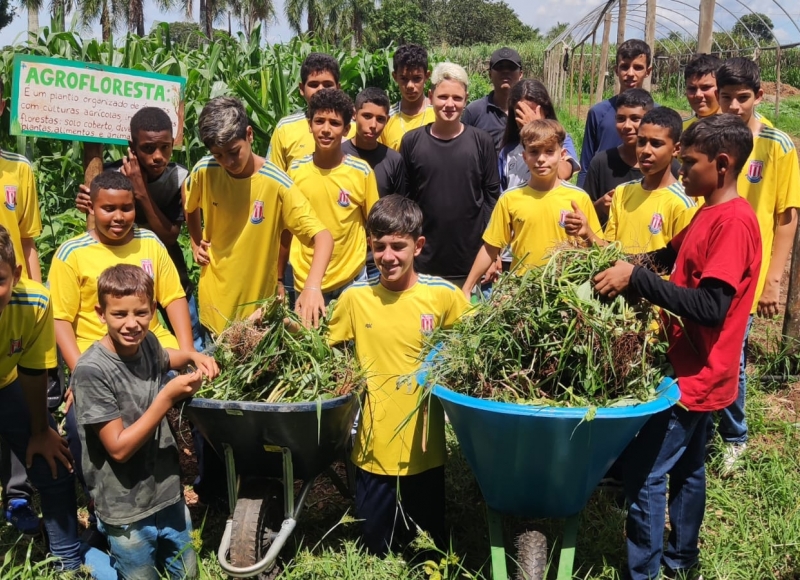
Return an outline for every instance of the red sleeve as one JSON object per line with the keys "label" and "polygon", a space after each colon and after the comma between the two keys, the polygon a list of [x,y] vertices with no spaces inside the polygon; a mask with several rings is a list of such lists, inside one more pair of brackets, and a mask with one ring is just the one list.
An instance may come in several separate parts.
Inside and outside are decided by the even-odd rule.
{"label": "red sleeve", "polygon": [[[722,281],[734,288],[738,288],[744,274],[756,259],[756,242],[755,237],[759,233],[741,219],[735,218],[719,222],[710,233],[707,257],[701,279],[713,278]],[[672,241],[682,237],[683,232]]]}

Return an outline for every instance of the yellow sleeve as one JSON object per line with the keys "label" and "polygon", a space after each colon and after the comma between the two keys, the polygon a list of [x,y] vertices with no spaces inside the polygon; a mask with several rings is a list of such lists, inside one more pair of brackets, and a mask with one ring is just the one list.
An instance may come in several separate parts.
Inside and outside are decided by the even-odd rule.
{"label": "yellow sleeve", "polygon": [[199,167],[200,161],[192,170],[185,182],[185,200],[184,209],[186,213],[192,213],[198,209],[203,209],[204,194],[205,168]]}
{"label": "yellow sleeve", "polygon": [[500,197],[493,210],[488,224],[483,236],[483,241],[492,246],[498,248],[502,248],[511,243],[512,236],[511,217],[508,205],[510,196],[507,194]]}
{"label": "yellow sleeve", "polygon": [[[579,200],[576,200],[580,208],[587,217],[588,225],[590,229],[594,232],[596,236],[602,239],[607,239],[603,231],[591,199],[585,192],[581,195]],[[612,197],[617,198],[616,194]]]}
{"label": "yellow sleeve", "polygon": [[165,247],[153,239],[153,243],[157,246],[157,267],[156,300],[162,307],[166,307],[174,301],[186,296],[181,284],[177,270]]}
{"label": "yellow sleeve", "polygon": [[776,214],[780,214],[791,208],[800,208],[800,169],[798,166],[798,157],[796,149],[793,147],[777,159],[777,173],[780,177],[777,181],[779,189],[776,195],[776,206],[775,210]]}
{"label": "yellow sleeve", "polygon": [[695,205],[688,207],[681,205],[676,208],[673,223],[673,230],[672,235],[675,236],[688,226],[699,208]]}
{"label": "yellow sleeve", "polygon": [[22,355],[18,362],[18,366],[36,370],[43,370],[57,367],[57,355],[52,302],[48,299],[46,308],[37,308],[37,319],[33,330],[29,336],[28,342]]}
{"label": "yellow sleeve", "polygon": [[446,329],[452,327],[455,323],[471,306],[464,295],[458,288],[447,293],[446,298],[448,302],[443,312],[441,326]]}
{"label": "yellow sleeve", "polygon": [[[610,242],[617,240],[616,233],[618,226],[617,222],[620,211],[620,207],[622,203],[624,188],[623,186],[617,186],[612,197],[612,202],[609,211],[609,215],[604,232],[604,239]],[[592,212],[596,214],[596,211]]]}
{"label": "yellow sleeve", "polygon": [[50,268],[48,279],[48,287],[51,293],[52,314],[55,319],[62,320],[72,323],[77,317],[80,311],[81,301],[80,277],[71,264],[63,261],[57,257],[57,251]]}
{"label": "yellow sleeve", "polygon": [[329,344],[334,345],[355,339],[352,320],[350,295],[352,294],[352,290],[342,294],[339,299],[335,302],[332,314],[328,324],[328,340]]}
{"label": "yellow sleeve", "polygon": [[27,164],[23,164],[23,173],[20,180],[21,189],[20,193],[21,203],[20,219],[18,223],[21,238],[35,238],[41,234],[42,227],[36,187],[34,175],[31,166]]}
{"label": "yellow sleeve", "polygon": [[267,155],[268,160],[274,164],[284,172],[288,172],[289,168],[284,156],[284,146],[282,142],[282,136],[283,132],[282,127],[277,127],[272,136],[268,150]]}
{"label": "yellow sleeve", "polygon": [[369,213],[374,205],[378,201],[379,196],[376,178],[374,172],[371,170],[366,179],[366,191],[364,203],[362,208],[365,224]]}
{"label": "yellow sleeve", "polygon": [[281,213],[283,225],[306,246],[310,246],[313,237],[318,233],[326,229],[317,216],[310,203],[298,186],[293,184],[290,188],[279,185],[282,198]]}

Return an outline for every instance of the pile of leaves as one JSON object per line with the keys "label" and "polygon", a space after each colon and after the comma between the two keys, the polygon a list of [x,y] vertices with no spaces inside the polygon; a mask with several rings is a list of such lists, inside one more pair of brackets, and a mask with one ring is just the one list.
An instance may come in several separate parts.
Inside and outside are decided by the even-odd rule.
{"label": "pile of leaves", "polygon": [[576,247],[565,245],[556,248],[545,266],[529,270],[521,275],[507,274],[495,285],[490,299],[480,303],[451,329],[438,331],[431,337],[430,346],[439,352],[430,369],[428,384],[439,384],[458,392],[483,399],[535,405],[600,407],[652,400],[658,383],[669,370],[666,360],[666,344],[658,340],[657,312],[648,303],[631,297],[601,298],[593,289],[591,278],[625,256],[619,247],[613,244],[606,247]]}
{"label": "pile of leaves", "polygon": [[[197,396],[219,400],[257,402],[310,402],[342,396],[365,386],[365,377],[350,349],[329,346],[326,339],[326,328],[323,323],[319,329],[303,329],[297,316],[275,298],[262,305],[262,315],[259,321],[238,321],[231,324],[217,338],[214,355],[221,371],[219,377],[199,391]],[[284,319],[291,321],[297,330],[289,331]]]}

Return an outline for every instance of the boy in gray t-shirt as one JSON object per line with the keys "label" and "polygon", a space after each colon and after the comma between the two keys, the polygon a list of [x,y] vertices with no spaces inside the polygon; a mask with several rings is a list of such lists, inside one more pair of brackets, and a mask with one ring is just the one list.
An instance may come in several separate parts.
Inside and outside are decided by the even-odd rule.
{"label": "boy in gray t-shirt", "polygon": [[[121,264],[104,270],[98,280],[98,315],[107,326],[107,334],[82,355],[74,369],[75,403],[82,448],[84,476],[95,505],[99,530],[106,536],[120,578],[155,579],[165,574],[173,578],[194,577],[196,573],[196,557],[191,547],[191,521],[183,499],[177,446],[165,415],[176,403],[197,391],[204,377],[214,378],[220,371],[212,358],[198,353],[163,349],[148,327],[155,311],[153,279],[138,266]],[[176,377],[161,387],[161,376],[170,369],[183,368],[191,364],[199,370]]]}

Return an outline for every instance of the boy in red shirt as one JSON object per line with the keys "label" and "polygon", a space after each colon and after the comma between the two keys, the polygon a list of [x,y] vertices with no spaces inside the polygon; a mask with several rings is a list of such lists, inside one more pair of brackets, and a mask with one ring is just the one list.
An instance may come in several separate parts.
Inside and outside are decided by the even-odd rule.
{"label": "boy in red shirt", "polygon": [[[629,288],[662,309],[669,342],[668,355],[682,392],[679,404],[652,417],[626,451],[625,491],[630,505],[626,525],[628,556],[628,579],[643,580],[660,577],[663,563],[665,577],[690,577],[699,562],[698,538],[705,507],[705,460],[706,428],[711,412],[721,410],[737,398],[738,384],[739,341],[743,339],[755,293],[761,265],[761,238],[755,212],[737,192],[737,178],[753,147],[753,137],[746,125],[734,115],[721,115],[700,119],[681,136],[682,179],[687,195],[706,199],[693,221],[664,248],[648,255],[656,266],[672,272],[669,281],[644,268],[622,261],[594,277],[596,291],[611,298]],[[662,547],[669,474],[669,512],[671,529],[666,550]]]}

